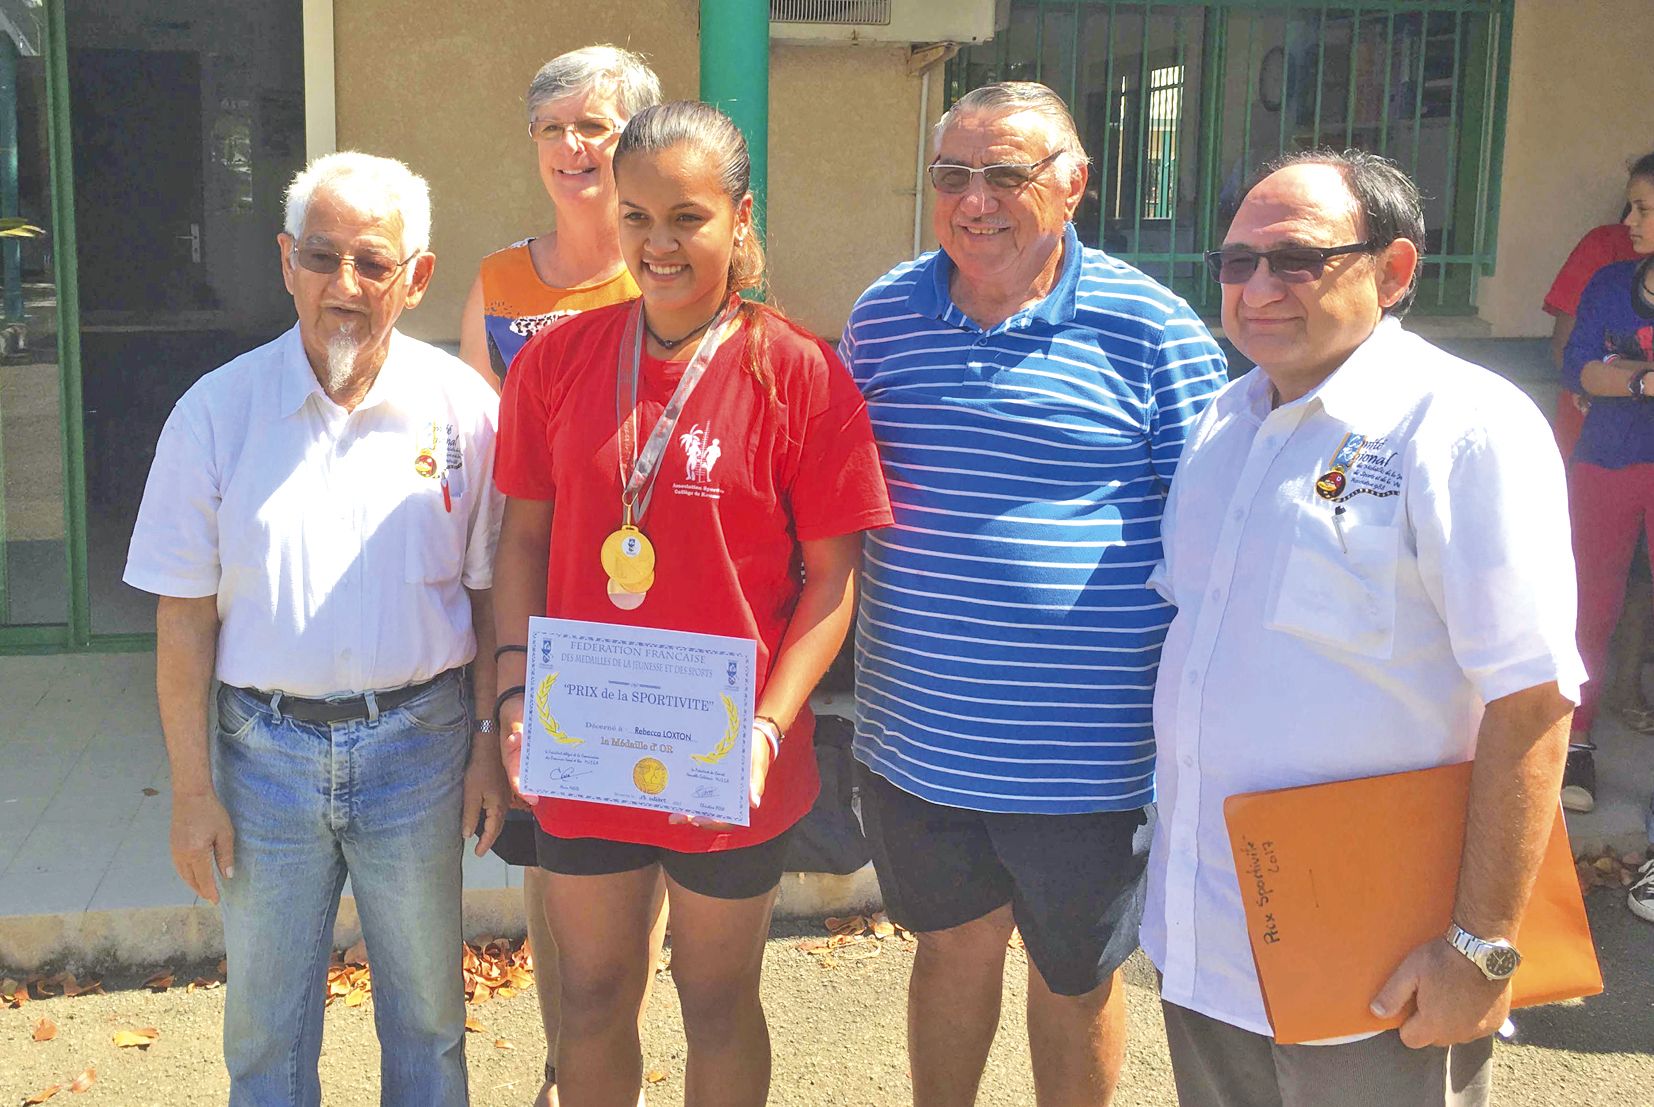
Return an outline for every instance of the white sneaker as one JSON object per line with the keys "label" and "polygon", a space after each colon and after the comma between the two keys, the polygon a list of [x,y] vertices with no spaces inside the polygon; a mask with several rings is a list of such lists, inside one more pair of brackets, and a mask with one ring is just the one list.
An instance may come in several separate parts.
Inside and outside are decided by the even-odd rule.
{"label": "white sneaker", "polygon": [[1629,890],[1627,903],[1630,910],[1644,921],[1654,922],[1654,859],[1650,859],[1642,865],[1634,882]]}

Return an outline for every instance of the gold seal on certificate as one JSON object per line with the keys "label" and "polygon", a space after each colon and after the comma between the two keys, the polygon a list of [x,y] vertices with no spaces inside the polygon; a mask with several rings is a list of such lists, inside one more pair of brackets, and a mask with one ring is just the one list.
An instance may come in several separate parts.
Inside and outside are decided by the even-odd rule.
{"label": "gold seal on certificate", "polygon": [[[532,710],[526,713],[521,777],[525,792],[546,796],[706,818],[743,826],[750,824],[749,787],[757,644],[750,639],[573,620],[532,618],[529,626],[527,686],[532,690]],[[611,579],[608,583],[611,599],[643,598]]]}
{"label": "gold seal on certificate", "polygon": [[662,762],[652,757],[647,757],[638,761],[633,769],[633,781],[638,790],[650,796],[658,795],[665,790],[668,779],[668,771]]}

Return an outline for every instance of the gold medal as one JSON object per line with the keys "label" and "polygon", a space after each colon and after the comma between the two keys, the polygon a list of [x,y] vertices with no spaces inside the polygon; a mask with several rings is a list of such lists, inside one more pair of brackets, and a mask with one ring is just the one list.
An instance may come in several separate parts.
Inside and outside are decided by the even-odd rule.
{"label": "gold medal", "polygon": [[625,582],[617,580],[613,582],[621,589],[627,592],[642,594],[647,592],[654,586],[656,576],[652,573],[641,581],[633,582]]}
{"label": "gold medal", "polygon": [[628,522],[605,538],[600,551],[600,561],[608,577],[631,590],[640,590],[634,587],[644,580],[652,580],[655,571],[656,557],[652,542],[637,528]]}
{"label": "gold medal", "polygon": [[613,605],[622,610],[634,610],[640,606],[646,597],[646,592],[641,591],[635,592],[624,589],[612,578],[607,581],[607,595]]}

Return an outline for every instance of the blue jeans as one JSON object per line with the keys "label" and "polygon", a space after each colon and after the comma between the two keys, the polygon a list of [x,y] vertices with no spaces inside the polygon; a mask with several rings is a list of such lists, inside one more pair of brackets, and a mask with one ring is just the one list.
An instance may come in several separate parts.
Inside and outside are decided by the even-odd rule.
{"label": "blue jeans", "polygon": [[228,970],[224,1039],[232,1107],[316,1107],[321,1100],[317,1066],[321,1046],[326,977],[341,889],[350,877],[372,967],[372,1005],[381,1051],[381,1104],[449,1106],[468,1103],[461,959],[461,815],[471,727],[461,679],[452,672],[413,700],[371,718],[329,725],[294,722],[238,689],[220,689],[214,782],[234,828],[234,879],[219,878]]}

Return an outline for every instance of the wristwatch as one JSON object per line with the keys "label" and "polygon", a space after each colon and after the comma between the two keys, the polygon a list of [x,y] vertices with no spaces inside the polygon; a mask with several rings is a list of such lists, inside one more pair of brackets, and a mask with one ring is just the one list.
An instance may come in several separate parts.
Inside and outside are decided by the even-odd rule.
{"label": "wristwatch", "polygon": [[1646,368],[1635,372],[1630,379],[1628,385],[1629,395],[1638,400],[1646,399],[1646,379],[1653,370]]}
{"label": "wristwatch", "polygon": [[1451,923],[1445,936],[1450,945],[1479,969],[1488,980],[1496,982],[1507,980],[1516,972],[1522,961],[1521,953],[1507,940],[1487,941],[1470,934],[1455,923]]}

